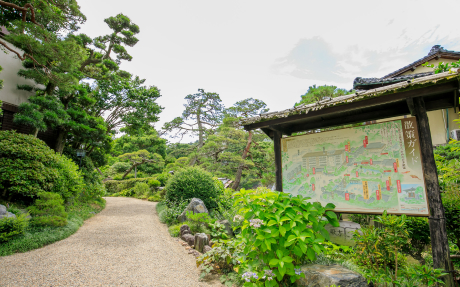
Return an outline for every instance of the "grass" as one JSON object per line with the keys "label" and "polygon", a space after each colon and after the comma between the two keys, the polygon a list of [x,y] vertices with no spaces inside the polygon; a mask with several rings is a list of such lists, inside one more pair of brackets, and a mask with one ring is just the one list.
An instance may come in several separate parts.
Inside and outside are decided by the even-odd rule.
{"label": "grass", "polygon": [[101,200],[88,203],[83,203],[77,206],[73,206],[67,209],[68,215],[68,224],[62,227],[50,227],[34,226],[30,225],[26,230],[24,235],[16,237],[5,243],[0,244],[0,256],[5,256],[20,252],[25,252],[42,247],[55,242],[66,238],[73,234],[83,225],[84,221],[94,215],[92,212],[98,213],[105,208],[105,200],[101,198]]}

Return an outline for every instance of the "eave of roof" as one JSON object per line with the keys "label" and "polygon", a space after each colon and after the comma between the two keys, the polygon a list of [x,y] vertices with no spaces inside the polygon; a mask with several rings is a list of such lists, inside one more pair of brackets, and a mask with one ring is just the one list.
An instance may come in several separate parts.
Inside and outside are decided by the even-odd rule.
{"label": "eave of roof", "polygon": [[391,84],[423,77],[429,76],[434,74],[434,72],[427,72],[425,73],[421,73],[405,75],[391,78],[363,78],[359,77],[355,78],[354,82],[353,83],[353,89],[358,90],[362,89],[366,90],[370,88],[374,88],[380,86]]}
{"label": "eave of roof", "polygon": [[399,75],[427,62],[433,59],[437,58],[446,57],[456,59],[460,59],[460,52],[448,50],[445,49],[439,45],[434,45],[431,49],[428,55],[416,61],[397,70],[381,78],[384,79],[391,78]]}
{"label": "eave of roof", "polygon": [[330,107],[341,105],[371,98],[383,96],[387,94],[420,87],[426,84],[435,84],[438,82],[444,82],[456,78],[460,81],[459,69],[451,69],[451,71],[427,76],[413,79],[382,87],[368,90],[366,91],[358,91],[352,94],[342,96],[317,102],[315,103],[302,105],[281,111],[261,114],[260,115],[242,120],[241,125],[246,126],[256,123],[263,122],[280,118],[284,118],[295,115],[306,114],[311,111],[315,111]]}

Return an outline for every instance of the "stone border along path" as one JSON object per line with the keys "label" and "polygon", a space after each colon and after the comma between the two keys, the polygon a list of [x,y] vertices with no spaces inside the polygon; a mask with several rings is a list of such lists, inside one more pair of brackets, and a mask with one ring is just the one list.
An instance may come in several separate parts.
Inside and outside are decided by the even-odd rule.
{"label": "stone border along path", "polygon": [[155,203],[132,198],[108,197],[105,209],[97,215],[87,220],[81,228],[73,235],[63,240],[36,250],[4,257],[0,257],[0,286],[180,286],[222,286],[216,277],[210,282],[200,282],[195,259],[180,243],[177,238],[170,237],[166,225],[160,223],[158,216],[155,210]]}

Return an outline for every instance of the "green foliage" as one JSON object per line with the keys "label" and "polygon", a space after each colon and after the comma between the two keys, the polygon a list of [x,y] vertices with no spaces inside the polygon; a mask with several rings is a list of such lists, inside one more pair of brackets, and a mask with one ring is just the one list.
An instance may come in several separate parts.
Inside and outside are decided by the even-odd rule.
{"label": "green foliage", "polygon": [[350,220],[361,225],[361,227],[368,227],[373,219],[377,218],[376,217],[375,215],[361,214],[350,214]]}
{"label": "green foliage", "polygon": [[177,217],[184,211],[187,206],[189,202],[188,200],[184,200],[171,202],[167,200],[166,200],[158,204],[157,205],[157,211],[159,216],[160,222],[167,224],[169,226],[178,223]]}
{"label": "green foliage", "polygon": [[443,195],[442,201],[444,206],[446,222],[447,233],[450,241],[456,245],[459,250],[460,248],[460,189],[456,193],[452,192]]}
{"label": "green foliage", "polygon": [[132,165],[128,162],[115,162],[110,168],[110,172],[111,174],[122,173],[126,172],[131,166]]}
{"label": "green foliage", "polygon": [[68,215],[65,211],[63,198],[59,194],[48,192],[41,192],[37,194],[39,198],[35,201],[34,205],[30,206],[28,209],[32,216],[33,216],[32,221],[35,225],[54,226],[65,226],[67,223],[67,217]]}
{"label": "green foliage", "polygon": [[207,213],[195,213],[188,211],[186,214],[188,224],[192,233],[210,233],[208,232],[203,232],[206,230],[206,226],[210,223],[211,219]]}
{"label": "green foliage", "polygon": [[335,98],[336,97],[346,95],[352,93],[352,91],[349,91],[345,89],[341,89],[334,86],[333,85],[329,86],[328,85],[320,86],[312,85],[314,86],[310,86],[308,90],[305,94],[301,96],[301,101],[295,104],[295,106],[298,106],[304,104],[309,104],[317,102],[322,100]]}
{"label": "green foliage", "polygon": [[158,202],[162,201],[162,197],[157,193],[152,196],[148,197],[148,201],[157,202]]}
{"label": "green foliage", "polygon": [[155,189],[159,187],[160,187],[161,184],[159,180],[155,179],[150,179],[149,181],[148,179],[148,183],[147,181],[149,187]]}
{"label": "green foliage", "polygon": [[409,238],[408,243],[402,246],[402,252],[411,255],[415,259],[419,261],[422,266],[426,263],[424,257],[423,259],[422,253],[426,246],[430,245],[431,241],[430,236],[430,231],[428,221],[426,218],[414,217],[408,217],[405,223],[408,232]]}
{"label": "green foliage", "polygon": [[173,225],[168,228],[169,234],[173,237],[178,237],[180,234],[180,228],[182,224],[175,224],[177,225]]}
{"label": "green foliage", "polygon": [[111,154],[114,156],[119,156],[126,153],[131,153],[140,150],[146,150],[150,153],[155,153],[160,154],[164,159],[166,156],[166,140],[159,137],[157,132],[153,128],[145,132],[141,132],[135,135],[124,135],[114,140],[112,149]]}
{"label": "green foliage", "polygon": [[210,223],[208,224],[211,231],[212,232],[210,234],[213,239],[221,240],[219,239],[228,239],[229,237],[229,236],[226,232],[225,226],[224,225],[219,223],[220,222],[216,222],[214,223]]}
{"label": "green foliage", "polygon": [[25,230],[28,225],[28,219],[26,218],[27,214],[23,214],[19,215],[15,218],[11,217],[7,217],[0,219],[0,241],[1,243],[6,242],[10,240],[15,237],[15,236],[24,234]]}
{"label": "green foliage", "polygon": [[147,183],[141,182],[139,182],[134,186],[133,191],[137,197],[146,197],[149,195],[150,191],[149,185]]}
{"label": "green foliage", "polygon": [[173,177],[172,176],[170,173],[166,172],[159,174],[156,179],[159,181],[160,181],[160,186],[166,186],[169,179]]}
{"label": "green foliage", "polygon": [[109,180],[104,182],[105,187],[107,191],[109,194],[121,192],[122,190],[134,188],[135,184],[139,182],[148,183],[149,180],[156,179],[152,177],[148,177],[146,178],[135,178],[124,180]]}
{"label": "green foliage", "polygon": [[68,210],[68,224],[62,227],[42,226],[38,226],[31,224],[26,228],[24,236],[14,237],[9,241],[0,245],[0,256],[5,256],[13,254],[17,252],[26,252],[30,250],[36,249],[66,238],[76,232],[83,223],[83,221],[91,217],[96,213],[100,212],[105,206],[105,200],[101,198],[91,202],[82,203],[78,205],[70,206]]}
{"label": "green foliage", "polygon": [[218,206],[216,200],[220,193],[221,195],[221,190],[216,185],[210,173],[207,172],[200,168],[194,167],[190,167],[175,174],[168,182],[166,188],[166,199],[172,202],[176,202],[180,200],[188,200],[194,198],[199,198],[204,202],[207,208],[212,210]]}
{"label": "green foliage", "polygon": [[314,261],[316,254],[320,254],[326,250],[320,243],[329,239],[329,234],[324,227],[328,222],[338,227],[338,221],[333,211],[335,207],[332,203],[323,208],[319,202],[311,203],[308,198],[300,196],[292,197],[288,194],[276,192],[256,193],[249,191],[242,190],[234,194],[236,204],[243,203],[244,221],[241,234],[237,235],[237,243],[245,246],[244,251],[239,259],[241,266],[239,272],[246,280],[245,286],[278,286],[277,282],[292,283],[301,277],[300,264],[307,258]]}
{"label": "green foliage", "polygon": [[423,63],[422,66],[423,66],[435,69],[434,70],[435,75],[436,74],[449,71],[453,68],[460,68],[460,60],[456,62],[447,63],[443,62],[439,62],[437,66],[436,66],[433,64],[430,65],[427,61],[424,65]]}
{"label": "green foliage", "polygon": [[17,133],[13,131],[0,131],[0,189],[4,189],[4,195],[24,197],[30,197],[32,198],[42,191],[46,191],[58,193],[66,200],[77,195],[82,191],[84,184],[77,165],[63,155],[58,154],[53,151],[42,141],[31,136]]}

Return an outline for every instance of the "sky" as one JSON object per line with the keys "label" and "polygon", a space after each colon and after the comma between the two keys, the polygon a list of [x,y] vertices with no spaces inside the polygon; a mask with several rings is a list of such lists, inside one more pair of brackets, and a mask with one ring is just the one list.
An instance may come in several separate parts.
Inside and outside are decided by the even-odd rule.
{"label": "sky", "polygon": [[341,88],[351,89],[355,77],[381,77],[427,55],[432,46],[438,44],[449,50],[460,51],[460,35],[455,14],[460,7],[460,1],[427,1],[422,0],[376,1],[284,1],[256,0],[234,1],[200,0],[101,1],[77,0],[88,20],[79,31],[93,37],[111,33],[103,19],[122,13],[127,16],[140,27],[137,46],[126,48],[133,57],[132,62],[123,62],[120,68],[146,79],[146,84],[157,86],[161,91],[162,97],[157,101],[164,108],[156,128],[161,128],[162,124],[182,114],[185,95],[196,93],[198,89],[218,93],[227,108],[236,102],[250,97],[263,100],[273,112],[293,107],[310,85],[335,85]]}

